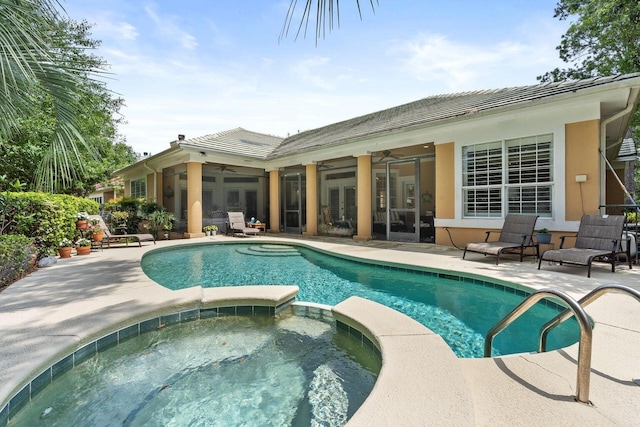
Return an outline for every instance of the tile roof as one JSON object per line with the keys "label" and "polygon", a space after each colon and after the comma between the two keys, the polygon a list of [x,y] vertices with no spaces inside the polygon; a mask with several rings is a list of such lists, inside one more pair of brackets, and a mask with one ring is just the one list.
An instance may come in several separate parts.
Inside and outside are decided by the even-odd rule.
{"label": "tile roof", "polygon": [[638,153],[635,142],[633,138],[625,138],[622,142],[618,155],[617,161],[633,161],[639,158]]}
{"label": "tile roof", "polygon": [[283,138],[265,134],[254,132],[241,128],[236,128],[229,130],[176,142],[181,145],[190,145],[213,150],[218,152],[264,159],[279,144],[283,141]]}
{"label": "tile roof", "polygon": [[541,99],[583,90],[610,83],[640,76],[640,73],[604,77],[598,77],[574,81],[550,83],[536,85],[431,96],[420,100],[347,120],[297,134],[287,138],[269,154],[269,158],[279,157],[301,151],[306,151],[325,146],[331,146],[364,137],[376,135],[417,125],[434,124],[443,121],[494,109],[530,102]]}

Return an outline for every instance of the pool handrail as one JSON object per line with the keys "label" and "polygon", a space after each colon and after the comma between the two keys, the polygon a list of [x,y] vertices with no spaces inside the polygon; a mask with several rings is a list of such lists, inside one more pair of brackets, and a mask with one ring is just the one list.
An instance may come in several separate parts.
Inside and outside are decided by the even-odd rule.
{"label": "pool handrail", "polygon": [[[583,308],[587,306],[596,300],[601,296],[605,294],[612,293],[626,294],[632,296],[640,302],[640,292],[634,289],[624,285],[614,284],[605,284],[597,287],[579,300],[578,303]],[[573,316],[573,312],[569,309],[565,309],[565,310],[549,321],[541,328],[539,340],[538,352],[546,352],[548,332],[552,329]]]}
{"label": "pool handrail", "polygon": [[580,338],[579,342],[576,393],[575,399],[581,403],[590,404],[589,399],[589,390],[592,348],[592,326],[586,313],[577,301],[565,293],[552,289],[541,289],[531,294],[523,301],[497,323],[487,332],[484,349],[484,357],[492,357],[492,346],[493,338],[523,314],[540,300],[549,297],[559,298],[565,302],[576,317],[580,328]]}

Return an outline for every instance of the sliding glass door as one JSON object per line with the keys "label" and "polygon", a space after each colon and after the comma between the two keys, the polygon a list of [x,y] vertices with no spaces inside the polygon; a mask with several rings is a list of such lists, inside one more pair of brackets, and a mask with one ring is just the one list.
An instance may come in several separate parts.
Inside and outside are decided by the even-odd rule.
{"label": "sliding glass door", "polygon": [[419,159],[412,159],[387,162],[387,168],[386,191],[387,201],[386,205],[387,235],[388,240],[414,242],[420,242],[420,216],[419,212],[420,204],[420,176]]}

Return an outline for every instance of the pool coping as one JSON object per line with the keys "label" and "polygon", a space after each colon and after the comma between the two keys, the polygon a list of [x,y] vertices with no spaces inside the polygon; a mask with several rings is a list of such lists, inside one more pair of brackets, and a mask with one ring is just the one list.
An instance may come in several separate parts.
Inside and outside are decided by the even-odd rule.
{"label": "pool coping", "polygon": [[[34,273],[0,293],[0,338],[4,344],[0,349],[0,400],[5,401],[13,388],[4,380],[37,375],[34,361],[51,361],[56,348],[77,344],[106,322],[115,325],[134,314],[167,306],[178,307],[193,301],[202,301],[202,290],[198,288],[170,291],[154,283],[142,273],[139,261],[153,246],[146,245],[141,248],[114,248],[86,257],[75,257]],[[592,390],[597,406],[588,409],[567,399],[549,399],[549,395],[571,396],[575,382],[575,368],[571,361],[576,355],[576,346],[548,353],[489,359],[459,359],[460,371],[465,374],[471,395],[475,424],[512,424],[514,420],[545,422],[571,419],[597,423],[623,423],[638,419],[640,410],[624,402],[638,402],[640,388],[631,381],[632,373],[640,374],[640,364],[637,355],[640,332],[636,321],[639,304],[631,305],[625,300],[607,296],[607,304],[598,302],[589,307],[589,313],[596,321],[596,331],[605,335],[593,339],[599,344],[595,355],[598,363],[591,366],[601,375],[592,375]],[[298,244],[349,257],[360,257],[368,260],[436,268],[462,275],[476,275],[514,283],[529,289],[537,289],[555,284],[576,298],[600,284],[616,281],[636,288],[640,286],[640,271],[621,269],[614,274],[598,268],[588,281],[581,270],[550,266],[541,272],[528,263],[510,263],[506,260],[498,266],[481,258],[462,261],[459,253],[433,245],[382,248],[356,244],[347,245],[330,241],[300,240],[270,236],[258,238],[261,243]],[[395,397],[395,387],[402,387],[401,372],[388,371],[388,383],[384,371],[391,359],[386,359],[379,382],[388,386],[374,387],[371,397],[379,393],[381,402],[388,401],[380,410],[365,403],[352,419],[355,424],[363,413],[372,420],[381,419],[392,406],[405,404]],[[370,338],[377,339],[383,353],[395,341],[405,351],[390,352],[391,358],[421,355],[427,350],[413,351],[417,341],[412,337],[376,335],[370,331]],[[405,412],[406,425],[434,424],[431,412],[418,405]],[[219,237],[196,239],[199,243],[238,242],[238,239]],[[158,246],[193,244],[194,240],[158,242]],[[422,363],[407,357],[401,370],[411,372],[410,363]],[[432,381],[422,369],[413,371],[414,377]],[[361,325],[376,330],[365,317]],[[610,306],[608,298],[615,298],[615,310]],[[423,397],[414,395],[413,400],[424,403]],[[610,349],[616,346],[616,357],[612,357]],[[548,372],[554,372],[551,383]]]}
{"label": "pool coping", "polygon": [[457,357],[441,337],[411,318],[383,305],[354,295],[333,307],[332,311],[339,328],[354,329],[363,335],[363,343],[370,339],[381,351],[382,367],[373,389],[363,404],[347,423],[349,427],[368,427],[374,425],[412,425],[418,419],[428,419],[431,425],[473,425],[473,403],[468,384],[460,369]]}

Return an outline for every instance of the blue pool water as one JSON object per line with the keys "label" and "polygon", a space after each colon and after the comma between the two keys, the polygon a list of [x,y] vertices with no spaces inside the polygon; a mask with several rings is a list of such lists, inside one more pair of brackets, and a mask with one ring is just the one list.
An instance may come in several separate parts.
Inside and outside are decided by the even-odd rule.
{"label": "blue pool water", "polygon": [[[227,244],[182,246],[154,251],[145,255],[142,261],[143,271],[157,283],[174,290],[197,286],[207,287],[275,284],[300,286],[297,300],[334,305],[354,295],[378,302],[408,315],[442,336],[458,357],[483,357],[485,333],[499,320],[524,299],[525,293],[501,286],[494,288],[443,274],[406,269],[395,269],[355,262],[298,246],[253,243],[241,244]],[[557,309],[539,303],[494,339],[494,354],[509,354],[536,350],[540,327],[558,313]],[[579,331],[575,321],[567,321],[549,334],[548,349],[563,347],[578,341]]]}
{"label": "blue pool water", "polygon": [[284,316],[278,319],[263,316],[237,317],[230,316],[182,323],[151,331],[106,350],[71,369],[41,391],[9,422],[11,426],[239,426],[278,426],[343,425],[362,404],[372,389],[380,367],[379,359],[365,349],[350,335],[337,333],[328,323],[297,316]]}

